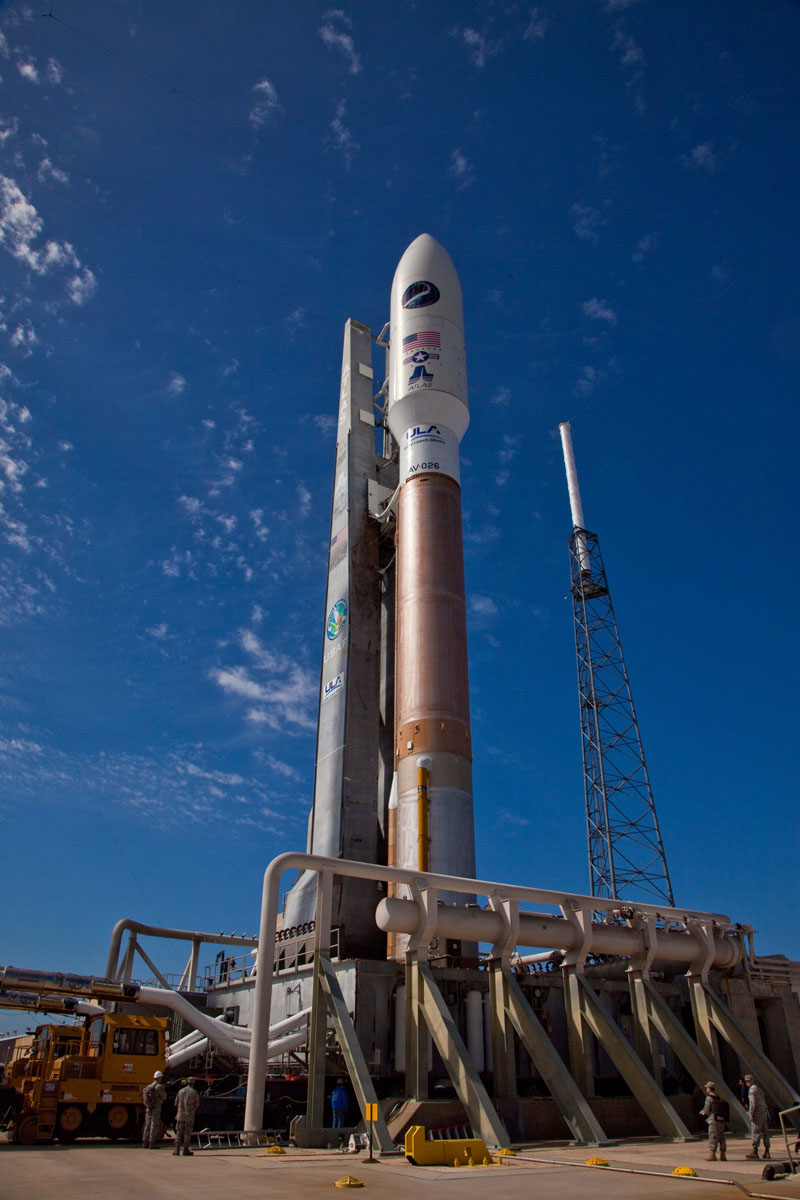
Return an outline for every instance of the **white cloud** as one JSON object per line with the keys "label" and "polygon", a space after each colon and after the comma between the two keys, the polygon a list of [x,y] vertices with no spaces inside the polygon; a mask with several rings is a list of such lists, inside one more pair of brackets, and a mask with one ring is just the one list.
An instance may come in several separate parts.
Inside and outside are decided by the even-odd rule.
{"label": "white cloud", "polygon": [[586,240],[599,241],[598,229],[606,223],[598,210],[592,206],[575,202],[569,210],[573,223],[573,229],[577,236]]}
{"label": "white cloud", "polygon": [[501,463],[507,463],[513,460],[518,454],[523,438],[523,434],[508,435],[510,434],[503,434],[503,447],[499,453],[499,459]]}
{"label": "white cloud", "polygon": [[312,498],[311,494],[302,482],[297,484],[296,492],[299,505],[299,509],[301,518],[307,516],[310,510]]}
{"label": "white cloud", "polygon": [[168,626],[166,622],[163,622],[158,625],[146,628],[144,633],[158,640],[164,640],[168,634]]}
{"label": "white cloud", "polygon": [[594,320],[600,320],[612,325],[617,324],[617,315],[605,300],[600,300],[593,298],[582,304],[582,309],[585,315]]}
{"label": "white cloud", "polygon": [[[302,667],[287,656],[270,650],[250,629],[239,632],[239,642],[242,648],[253,660],[251,669],[242,665],[216,668],[209,675],[227,695],[250,702],[251,706],[245,712],[246,719],[253,723],[266,725],[276,730],[293,731],[310,731],[314,729],[313,704],[317,697],[317,675]],[[257,672],[259,677],[253,677],[252,671]]]}
{"label": "white cloud", "polygon": [[334,147],[342,153],[349,168],[353,158],[361,148],[344,122],[346,111],[346,102],[342,99],[338,104],[336,114],[330,124],[330,128],[332,136],[331,140]]}
{"label": "white cloud", "polygon": [[54,85],[60,85],[63,81],[63,69],[60,63],[55,58],[49,58],[46,70],[46,76],[49,82]]}
{"label": "white cloud", "polygon": [[170,374],[166,389],[168,394],[172,396],[179,396],[185,391],[187,384],[186,378],[178,372],[173,371]]}
{"label": "white cloud", "polygon": [[623,67],[634,67],[644,62],[644,54],[642,49],[631,35],[619,28],[615,34],[612,47],[620,52],[620,62]]}
{"label": "white cloud", "polygon": [[294,333],[304,328],[306,323],[305,319],[306,315],[306,310],[302,307],[297,307],[286,319],[286,324],[290,333]]}
{"label": "white cloud", "polygon": [[573,387],[573,392],[575,395],[582,396],[590,394],[594,389],[601,377],[596,368],[590,365],[587,365],[582,368],[578,379]]}
{"label": "white cloud", "polygon": [[69,180],[69,175],[64,171],[58,168],[54,167],[49,157],[45,157],[41,161],[37,170],[37,177],[42,183],[52,179],[65,185]]}
{"label": "white cloud", "polygon": [[487,596],[478,594],[472,594],[469,599],[469,612],[474,615],[480,617],[487,617],[495,615],[498,610],[497,605],[494,600]]}
{"label": "white cloud", "polygon": [[39,339],[29,318],[16,327],[11,334],[9,340],[12,347],[21,351],[24,357],[29,357],[32,353]]}
{"label": "white cloud", "polygon": [[12,256],[38,275],[44,275],[63,268],[72,269],[80,273],[67,284],[67,292],[73,303],[82,304],[95,289],[96,283],[93,273],[86,268],[81,271],[81,263],[72,245],[65,241],[48,240],[43,247],[37,248],[33,244],[42,232],[43,222],[34,205],[27,199],[14,180],[0,174],[0,242]]}
{"label": "white cloud", "polygon": [[505,386],[499,386],[490,397],[490,404],[500,407],[507,407],[510,403],[512,396],[511,390]]}
{"label": "white cloud", "polygon": [[27,60],[18,60],[16,65],[21,77],[31,83],[38,85],[41,81],[35,62],[31,59]]}
{"label": "white cloud", "polygon": [[462,33],[463,42],[467,49],[470,59],[478,69],[483,69],[488,59],[498,54],[502,47],[502,40],[498,39],[488,41],[485,32],[480,32],[470,27],[466,27]]}
{"label": "white cloud", "polygon": [[18,130],[18,119],[16,116],[9,118],[0,115],[0,145],[3,145],[17,136]]}
{"label": "white cloud", "polygon": [[547,17],[539,7],[534,7],[531,11],[530,17],[527,25],[523,33],[523,40],[538,41],[543,39],[546,33],[548,24]]}
{"label": "white cloud", "polygon": [[270,81],[265,78],[253,86],[252,90],[257,98],[249,114],[249,119],[252,125],[257,129],[264,125],[273,115],[279,107],[276,90]]}
{"label": "white cloud", "polygon": [[325,12],[319,31],[320,36],[327,47],[342,54],[348,62],[348,69],[351,74],[358,74],[362,68],[360,57],[356,51],[351,33],[345,32],[342,26],[351,27],[351,22],[342,9],[336,9]]}
{"label": "white cloud", "polygon": [[332,414],[317,414],[312,418],[314,423],[320,432],[327,436],[335,432],[337,425],[337,418]]}
{"label": "white cloud", "polygon": [[689,169],[706,171],[711,174],[717,170],[718,162],[711,140],[693,147],[689,153],[681,157],[681,161]]}
{"label": "white cloud", "polygon": [[651,253],[657,248],[660,237],[660,233],[656,231],[642,237],[637,244],[632,254],[632,260],[635,262],[641,262]]}
{"label": "white cloud", "polygon": [[460,189],[470,186],[474,180],[474,170],[472,164],[459,148],[453,150],[450,157],[449,172],[456,180]]}
{"label": "white cloud", "polygon": [[94,273],[88,268],[84,268],[81,272],[66,282],[67,294],[70,302],[78,306],[82,306],[95,294],[98,285]]}

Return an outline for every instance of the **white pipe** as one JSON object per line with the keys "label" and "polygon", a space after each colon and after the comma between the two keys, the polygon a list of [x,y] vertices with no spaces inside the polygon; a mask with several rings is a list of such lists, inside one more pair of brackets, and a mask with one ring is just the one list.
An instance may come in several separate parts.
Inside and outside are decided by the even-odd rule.
{"label": "white pipe", "polygon": [[484,1026],[485,1063],[487,1071],[492,1072],[493,1068],[492,1018],[491,997],[487,994],[484,999],[483,1014]]}
{"label": "white pipe", "polygon": [[[585,530],[585,524],[576,466],[569,422],[562,422],[559,426],[566,472],[572,520],[574,529]],[[582,571],[590,571],[590,560],[585,538],[580,534],[576,534],[576,540],[579,564]]]}
{"label": "white pipe", "polygon": [[406,1069],[406,987],[402,983],[396,990],[394,1012],[395,1016],[394,1039],[394,1059],[395,1073],[404,1074]]}
{"label": "white pipe", "polygon": [[[303,1045],[307,1042],[308,1034],[306,1029],[269,1043],[268,1052],[268,1061],[278,1058],[291,1050]],[[207,1050],[209,1045],[209,1038],[200,1038],[196,1043],[184,1048],[179,1053],[169,1053],[166,1060],[168,1068],[176,1067],[200,1054],[204,1054]],[[244,1060],[249,1060],[250,1048],[248,1044],[240,1044],[238,1057]]]}
{"label": "white pipe", "polygon": [[475,1069],[479,1072],[484,1072],[485,1066],[483,1016],[483,1003],[482,994],[479,989],[471,989],[467,992],[466,1001],[467,1041],[467,1048]]}
{"label": "white pipe", "polygon": [[[270,1027],[270,1039],[275,1038],[294,1029],[312,1014],[309,1007],[280,1021]],[[250,1027],[230,1024],[225,1021],[224,1015],[220,1015],[213,1020],[223,1026],[224,1032],[236,1040],[249,1043],[252,1032]],[[202,1035],[196,1029],[170,1045],[171,1053],[179,1052],[190,1045],[195,1044],[201,1039]]]}
{"label": "white pipe", "polygon": [[514,955],[511,960],[511,966],[551,962],[556,963],[560,963],[564,957],[564,950],[551,950],[524,956]]}

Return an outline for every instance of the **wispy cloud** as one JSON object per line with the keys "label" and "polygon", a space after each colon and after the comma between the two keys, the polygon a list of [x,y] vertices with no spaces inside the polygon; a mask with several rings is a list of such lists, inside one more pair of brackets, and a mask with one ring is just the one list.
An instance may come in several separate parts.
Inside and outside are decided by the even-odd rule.
{"label": "wispy cloud", "polygon": [[358,74],[362,68],[361,59],[355,48],[352,35],[346,31],[352,27],[352,22],[343,10],[337,9],[325,12],[319,31],[320,36],[327,47],[343,55],[348,64],[348,69],[351,74]]}
{"label": "wispy cloud", "polygon": [[63,270],[78,272],[70,278],[66,286],[68,297],[73,304],[84,304],[96,289],[96,279],[91,270],[83,267],[73,247],[69,242],[50,239],[42,245],[37,244],[45,224],[35,208],[12,178],[0,174],[0,243],[13,257],[39,277]]}
{"label": "wispy cloud", "polygon": [[489,39],[485,31],[480,31],[467,26],[461,32],[462,41],[466,48],[469,56],[474,65],[479,69],[483,69],[488,59],[498,54],[502,48],[502,39]]}
{"label": "wispy cloud", "polygon": [[478,617],[488,618],[497,614],[498,608],[496,602],[489,596],[478,594],[473,594],[469,597],[468,606],[468,610],[471,615]]}
{"label": "wispy cloud", "polygon": [[714,173],[719,165],[711,140],[695,145],[687,154],[681,155],[681,161],[687,169],[703,171]]}
{"label": "wispy cloud", "polygon": [[451,152],[449,164],[449,173],[455,178],[460,189],[466,188],[472,184],[474,180],[474,169],[470,161],[458,147]]}
{"label": "wispy cloud", "polygon": [[569,211],[575,234],[580,238],[597,242],[599,238],[598,231],[606,222],[598,209],[593,206],[575,202],[571,207]]}
{"label": "wispy cloud", "polygon": [[512,393],[508,387],[504,386],[499,386],[490,397],[490,404],[499,407],[508,407],[511,401]]}
{"label": "wispy cloud", "polygon": [[637,262],[641,262],[653,252],[656,250],[660,239],[660,233],[656,230],[655,232],[644,235],[637,244],[632,254],[632,261]]}
{"label": "wispy cloud", "polygon": [[345,124],[344,120],[346,113],[346,103],[343,98],[339,103],[334,117],[330,124],[330,142],[336,150],[343,154],[347,167],[351,165],[353,157],[357,154],[360,148],[350,130]]}
{"label": "wispy cloud", "polygon": [[255,95],[256,99],[248,115],[251,124],[257,129],[261,128],[267,121],[273,117],[279,107],[277,93],[273,85],[268,79],[264,78],[253,86],[252,91]]}
{"label": "wispy cloud", "polygon": [[539,7],[534,7],[531,11],[529,19],[522,36],[524,40],[533,41],[539,41],[544,38],[548,27],[548,19],[546,14]]}
{"label": "wispy cloud", "polygon": [[186,378],[178,372],[174,371],[170,373],[166,389],[169,396],[177,397],[182,394],[186,390],[187,382]]}
{"label": "wispy cloud", "polygon": [[609,305],[606,300],[600,300],[595,297],[582,303],[582,312],[591,319],[603,321],[611,325],[617,325],[617,314]]}
{"label": "wispy cloud", "polygon": [[227,695],[248,705],[245,715],[248,721],[286,732],[309,732],[315,728],[314,705],[317,698],[318,679],[316,674],[282,653],[267,648],[253,630],[239,630],[238,644],[247,657],[247,663],[214,668],[209,676]]}

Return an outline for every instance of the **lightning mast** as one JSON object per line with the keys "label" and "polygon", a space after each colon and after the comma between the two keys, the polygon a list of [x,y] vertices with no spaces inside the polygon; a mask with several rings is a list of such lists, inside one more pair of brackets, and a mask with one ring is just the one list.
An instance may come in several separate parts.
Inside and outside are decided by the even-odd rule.
{"label": "lightning mast", "polygon": [[603,898],[649,897],[673,905],[673,895],[631,690],[597,535],[586,530],[578,482],[569,421],[560,424],[573,527],[569,542],[572,604],[573,608],[582,740],[591,894]]}

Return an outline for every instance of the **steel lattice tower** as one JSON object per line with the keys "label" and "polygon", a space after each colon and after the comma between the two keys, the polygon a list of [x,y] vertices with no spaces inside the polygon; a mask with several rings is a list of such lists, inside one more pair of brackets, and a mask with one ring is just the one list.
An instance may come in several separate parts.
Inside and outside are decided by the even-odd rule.
{"label": "steel lattice tower", "polygon": [[604,898],[646,898],[675,905],[635,709],[607,579],[597,536],[585,529],[568,422],[561,429],[574,526],[569,545],[582,740],[591,894]]}

